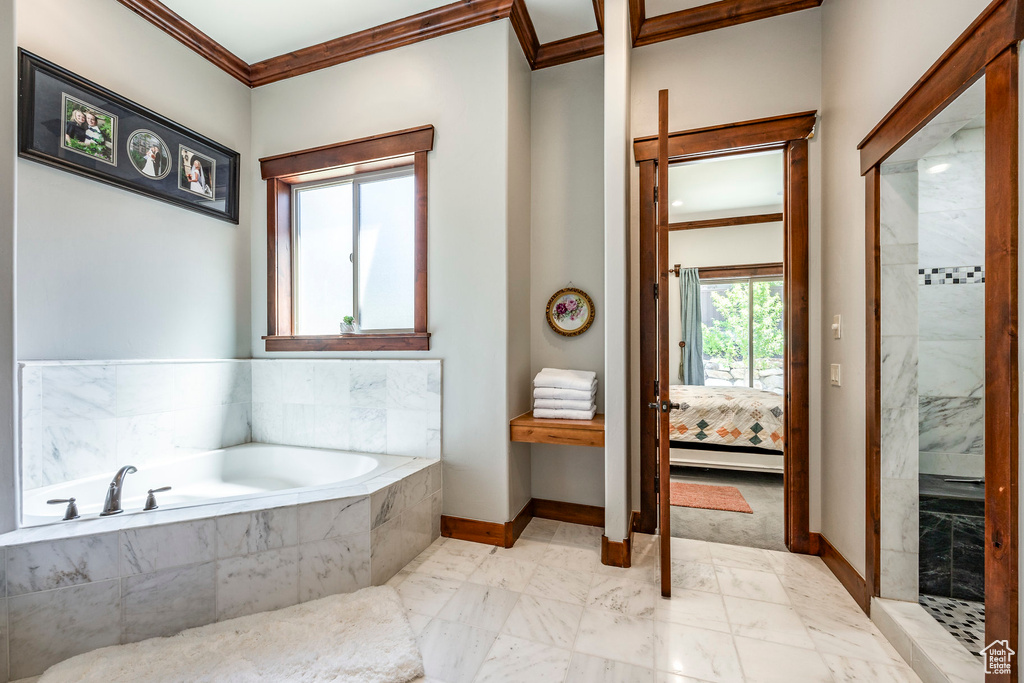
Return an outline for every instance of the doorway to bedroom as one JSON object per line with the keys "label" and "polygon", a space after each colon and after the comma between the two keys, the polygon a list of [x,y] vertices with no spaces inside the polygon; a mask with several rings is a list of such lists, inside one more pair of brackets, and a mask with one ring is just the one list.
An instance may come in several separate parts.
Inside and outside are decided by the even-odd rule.
{"label": "doorway to bedroom", "polygon": [[682,161],[669,166],[669,226],[667,235],[669,263],[669,340],[667,357],[658,360],[669,364],[671,410],[668,414],[670,447],[670,534],[679,538],[785,551],[784,510],[784,409],[785,369],[783,196],[784,192],[784,153],[777,149],[747,154]]}
{"label": "doorway to bedroom", "polygon": [[[667,576],[679,574],[685,588],[687,539],[806,553],[816,553],[809,527],[808,478],[808,232],[807,141],[813,131],[816,113],[806,113],[636,139],[633,148],[640,170],[640,358],[641,492],[640,531],[666,530],[674,542],[662,546],[662,591],[671,590]],[[674,545],[680,561],[670,561]]]}

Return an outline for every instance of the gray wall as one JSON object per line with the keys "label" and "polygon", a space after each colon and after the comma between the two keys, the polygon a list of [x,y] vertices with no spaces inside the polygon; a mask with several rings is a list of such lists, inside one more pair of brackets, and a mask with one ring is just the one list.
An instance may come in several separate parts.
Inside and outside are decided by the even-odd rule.
{"label": "gray wall", "polygon": [[[820,370],[815,375],[821,400],[821,499],[829,503],[822,508],[821,530],[831,543],[863,574],[865,553],[865,432],[864,427],[865,359],[864,234],[864,181],[859,172],[858,143],[990,2],[985,0],[830,0],[821,7],[823,52],[822,95],[824,118],[821,128],[823,205],[822,222],[825,227],[821,247],[822,296],[821,313],[827,321],[834,314],[843,314],[844,332],[842,340],[833,340],[828,326],[811,327],[821,338]],[[827,387],[827,367],[831,362],[843,365],[843,387]]]}
{"label": "gray wall", "polygon": [[[509,38],[508,81],[508,191],[507,196],[508,228],[507,259],[507,325],[508,345],[507,368],[507,414],[510,419],[530,409],[531,397],[531,314],[534,310],[531,304],[531,71],[509,23],[507,27]],[[509,442],[509,502],[508,519],[512,519],[532,499],[530,444]]]}
{"label": "gray wall", "polygon": [[[18,163],[18,338],[20,359],[232,358],[249,356],[249,181],[241,179],[241,224],[237,226],[21,159]],[[107,0],[76,0],[73,12],[65,0],[19,0],[18,39],[19,45],[242,153],[242,168],[250,163],[250,90],[118,3]]]}
{"label": "gray wall", "polygon": [[[532,72],[532,197],[531,304],[529,313],[532,373],[546,367],[594,370],[599,375],[598,412],[604,408],[604,328],[606,317],[604,305],[602,169],[603,147],[603,60],[602,56]],[[533,497],[600,506],[604,506],[604,449],[574,446],[531,444]],[[578,337],[563,337],[552,331],[543,314],[550,295],[571,282],[591,295],[598,313],[592,328]]]}
{"label": "gray wall", "polygon": [[[445,466],[445,514],[496,522],[507,522],[510,503],[507,384],[509,377],[508,303],[509,209],[509,60],[512,49],[522,51],[504,22],[494,22],[437,39],[378,54],[253,90],[254,159],[427,124],[436,126],[434,150],[428,156],[428,252],[430,353],[324,354],[339,357],[382,358],[441,358],[444,364],[443,447]],[[265,239],[252,240],[252,352],[255,357],[266,357],[263,340],[266,316]],[[260,179],[258,163],[248,168],[253,189],[251,203],[253,235],[265,235],[265,183]]]}
{"label": "gray wall", "polygon": [[[810,529],[819,529],[822,498],[818,487],[821,457],[821,344],[814,332],[822,329],[820,252],[822,241],[820,166],[822,142],[828,135],[829,113],[823,108],[821,58],[822,42],[820,9],[812,9],[635,49],[633,56],[633,137],[657,134],[657,90],[667,87],[670,91],[669,130],[682,130],[817,109],[822,114],[817,135],[809,143],[810,208],[810,386]],[[636,381],[633,382],[633,508],[639,507],[639,412],[641,404]],[[633,249],[639,244],[638,172],[633,171]],[[638,260],[635,254],[632,266],[633,312],[639,315]],[[639,329],[634,317],[633,363],[635,377],[639,370]],[[862,205],[855,214],[863,217]],[[863,528],[862,518],[855,523]]]}

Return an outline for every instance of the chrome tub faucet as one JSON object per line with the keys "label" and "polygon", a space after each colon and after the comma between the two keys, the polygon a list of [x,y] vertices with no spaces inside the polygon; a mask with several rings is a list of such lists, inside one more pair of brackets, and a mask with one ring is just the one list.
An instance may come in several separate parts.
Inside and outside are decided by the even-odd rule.
{"label": "chrome tub faucet", "polygon": [[134,466],[127,465],[119,469],[115,475],[108,488],[103,509],[99,516],[107,516],[117,514],[122,512],[121,503],[121,498],[123,483],[127,474],[138,472]]}

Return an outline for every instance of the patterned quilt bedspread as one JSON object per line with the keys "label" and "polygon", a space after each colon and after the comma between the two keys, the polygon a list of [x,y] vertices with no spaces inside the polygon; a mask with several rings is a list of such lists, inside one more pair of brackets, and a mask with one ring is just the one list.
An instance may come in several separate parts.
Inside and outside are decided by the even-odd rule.
{"label": "patterned quilt bedspread", "polygon": [[784,445],[783,396],[754,388],[671,385],[670,400],[681,405],[670,412],[669,440],[697,443],[746,447],[753,446],[783,452]]}

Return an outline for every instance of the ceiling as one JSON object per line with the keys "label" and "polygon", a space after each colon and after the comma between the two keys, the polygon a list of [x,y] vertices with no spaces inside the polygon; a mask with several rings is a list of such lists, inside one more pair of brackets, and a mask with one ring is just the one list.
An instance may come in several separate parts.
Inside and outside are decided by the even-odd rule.
{"label": "ceiling", "polygon": [[676,222],[761,213],[776,213],[782,210],[784,179],[784,165],[781,150],[736,156],[729,156],[669,166],[669,222]]}
{"label": "ceiling", "polygon": [[[249,64],[450,4],[451,0],[294,0],[287,3],[287,11],[282,11],[282,0],[162,0],[165,5]],[[525,0],[540,42],[545,43],[598,30],[592,0]]]}

